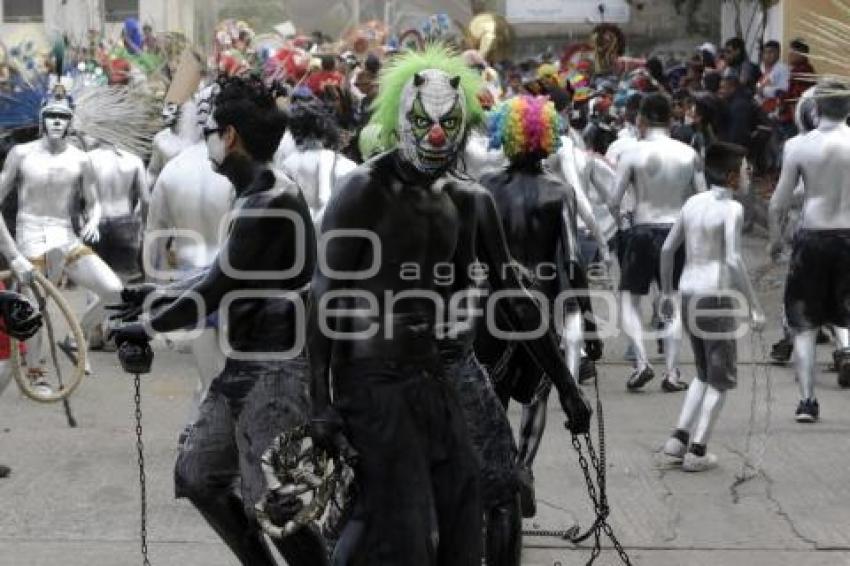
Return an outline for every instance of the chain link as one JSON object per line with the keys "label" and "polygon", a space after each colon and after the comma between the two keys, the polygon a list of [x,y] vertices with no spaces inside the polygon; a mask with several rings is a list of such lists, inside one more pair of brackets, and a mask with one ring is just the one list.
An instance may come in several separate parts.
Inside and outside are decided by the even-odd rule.
{"label": "chain link", "polygon": [[[586,564],[591,566],[601,554],[602,550],[601,535],[604,533],[613,545],[621,560],[626,566],[631,566],[631,561],[608,522],[610,511],[607,498],[606,479],[606,448],[604,418],[597,377],[595,381],[595,387],[599,448],[598,455],[594,446],[590,433],[579,435],[573,434],[571,442],[578,455],[578,461],[586,482],[587,491],[593,505],[596,516],[594,522],[585,533],[568,538],[575,544],[582,542],[592,535],[595,539],[590,558]],[[590,461],[585,457],[580,438],[584,439],[587,453]],[[592,465],[595,474],[589,473]]]}
{"label": "chain link", "polygon": [[140,533],[141,551],[143,562],[143,566],[150,566],[150,562],[148,557],[147,536],[147,499],[145,466],[143,436],[140,383],[141,379],[139,374],[135,374],[134,381],[135,396],[134,394],[136,427],[135,428],[137,440],[136,444],[138,455],[139,478],[140,492]]}

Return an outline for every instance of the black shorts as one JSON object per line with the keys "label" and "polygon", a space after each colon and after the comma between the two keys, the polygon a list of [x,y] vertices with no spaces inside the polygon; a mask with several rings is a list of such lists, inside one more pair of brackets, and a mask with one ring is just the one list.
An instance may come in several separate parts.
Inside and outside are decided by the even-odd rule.
{"label": "black shorts", "polygon": [[124,217],[106,218],[99,223],[100,240],[92,246],[99,257],[117,273],[123,275],[134,275],[140,271],[139,258],[141,246],[141,220],[137,217],[133,215]]}
{"label": "black shorts", "polygon": [[[725,313],[705,314],[704,311],[727,311],[735,307],[730,297],[702,296],[682,296],[682,321],[691,341],[697,373],[697,379],[721,391],[735,388],[737,384],[737,347],[736,340],[732,335],[738,327],[738,322],[735,317]],[[712,337],[711,334],[728,334],[728,337]]]}
{"label": "black shorts", "polygon": [[240,489],[247,517],[254,517],[254,506],[268,490],[261,466],[261,456],[280,432],[306,423],[309,413],[309,388],[308,365],[305,357],[301,356],[294,359],[278,362],[238,362],[228,359],[222,373],[211,383],[209,391],[199,409],[199,416],[190,427],[180,447],[175,470],[176,497],[211,498],[236,487]]}
{"label": "black shorts", "polygon": [[[629,292],[638,295],[648,295],[652,280],[656,280],[660,287],[660,261],[662,247],[673,225],[649,224],[642,224],[634,226],[621,234],[622,240],[622,254],[620,258],[621,277],[620,290]],[[680,246],[675,255],[674,274],[674,289],[678,287],[678,282],[684,266],[685,254],[684,246]]]}
{"label": "black shorts", "polygon": [[794,238],[792,254],[785,289],[784,306],[789,328],[796,330],[810,330],[829,323],[843,328],[850,326],[850,230],[799,230]]}

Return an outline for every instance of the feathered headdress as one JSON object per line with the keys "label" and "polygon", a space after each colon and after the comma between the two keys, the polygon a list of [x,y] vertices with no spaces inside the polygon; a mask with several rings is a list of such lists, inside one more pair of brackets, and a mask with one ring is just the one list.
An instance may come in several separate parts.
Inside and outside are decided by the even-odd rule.
{"label": "feathered headdress", "polygon": [[482,84],[480,76],[472,69],[466,66],[462,58],[454,51],[440,44],[430,44],[422,52],[408,52],[397,57],[382,69],[379,80],[379,93],[372,106],[373,113],[371,122],[380,125],[381,145],[386,148],[395,147],[397,140],[397,131],[399,124],[399,107],[405,86],[413,79],[415,75],[429,69],[439,70],[450,76],[460,77],[460,87],[465,99],[467,129],[483,123],[484,115],[477,96]]}
{"label": "feathered headdress", "polygon": [[561,128],[560,117],[551,101],[546,96],[533,96],[523,95],[505,101],[488,115],[488,129],[491,149],[502,149],[506,157],[511,160],[526,155],[543,158],[557,151],[561,142],[559,133]]}

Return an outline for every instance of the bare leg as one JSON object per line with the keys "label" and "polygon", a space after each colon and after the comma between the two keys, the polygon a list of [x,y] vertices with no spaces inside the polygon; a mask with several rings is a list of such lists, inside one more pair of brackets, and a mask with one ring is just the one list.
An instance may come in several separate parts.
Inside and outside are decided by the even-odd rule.
{"label": "bare leg", "polygon": [[691,433],[694,425],[699,414],[708,388],[708,384],[698,379],[693,379],[689,386],[676,428]]}
{"label": "bare leg", "polygon": [[665,347],[664,351],[666,368],[669,380],[674,383],[678,383],[680,378],[679,371],[679,356],[681,347],[682,329],[681,312],[677,312],[671,321],[666,325],[663,338]]}
{"label": "bare leg", "polygon": [[850,348],[850,329],[846,328],[838,327],[834,327],[835,336],[836,348],[841,349],[845,349]]}
{"label": "bare leg", "polygon": [[797,332],[794,336],[794,347],[795,369],[801,395],[801,399],[805,400],[814,398],[814,378],[816,343],[817,329]]}
{"label": "bare leg", "polygon": [[633,347],[635,355],[635,365],[639,370],[649,365],[646,351],[643,342],[643,330],[640,312],[640,304],[641,296],[635,295],[627,291],[623,291],[621,297],[622,328]]}
{"label": "bare leg", "polygon": [[566,356],[566,364],[574,380],[578,381],[579,371],[582,352],[583,328],[583,317],[580,311],[568,313],[565,318],[563,334],[563,341],[565,346]]}
{"label": "bare leg", "polygon": [[707,444],[725,401],[726,395],[726,391],[721,391],[707,384],[703,400],[699,419],[692,439],[692,443],[704,446]]}
{"label": "bare leg", "polygon": [[73,282],[96,294],[99,299],[89,304],[81,320],[82,329],[87,337],[99,326],[103,323],[106,315],[105,304],[117,304],[120,300],[120,293],[123,288],[121,281],[111,268],[96,255],[90,254],[81,257],[65,267],[66,272]]}

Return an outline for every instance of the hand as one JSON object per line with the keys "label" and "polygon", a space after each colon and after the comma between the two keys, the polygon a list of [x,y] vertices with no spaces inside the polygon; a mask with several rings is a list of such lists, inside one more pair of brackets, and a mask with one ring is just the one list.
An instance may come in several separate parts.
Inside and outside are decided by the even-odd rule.
{"label": "hand", "polygon": [[125,287],[121,292],[121,297],[122,303],[117,305],[107,305],[107,309],[114,312],[109,317],[110,321],[127,322],[136,322],[142,313],[145,300],[149,295],[158,289],[156,285],[148,283],[130,287]]}
{"label": "hand", "polygon": [[142,323],[134,322],[119,327],[109,332],[109,338],[114,340],[118,348],[118,357],[124,371],[133,374],[142,374],[149,373],[152,365],[153,353],[149,343],[150,339]]}
{"label": "hand", "polygon": [[332,456],[340,456],[352,466],[358,458],[358,453],[349,443],[343,432],[343,422],[338,413],[331,407],[326,407],[317,411],[311,419],[309,434],[315,446],[323,450]]}
{"label": "hand", "polygon": [[11,269],[15,278],[22,284],[31,284],[33,280],[35,269],[31,262],[21,255],[19,255],[11,261]]}
{"label": "hand", "polygon": [[271,491],[268,496],[265,503],[265,510],[271,522],[275,525],[282,527],[294,518],[297,513],[303,509],[304,505],[300,498],[294,495],[290,495],[282,494],[276,491]]}
{"label": "hand", "polygon": [[661,298],[659,307],[660,309],[660,313],[665,322],[669,322],[674,318],[677,308],[675,295],[666,292]]}
{"label": "hand", "polygon": [[563,409],[567,416],[566,428],[573,434],[584,434],[590,431],[590,422],[592,414],[592,410],[589,402],[580,389],[576,389],[574,393],[572,393],[567,396],[560,396],[560,402]]}
{"label": "hand", "polygon": [[22,295],[9,291],[0,292],[0,316],[4,324],[6,333],[17,340],[26,340],[32,337],[42,326],[42,315],[34,309],[31,303]]}
{"label": "hand", "polygon": [[766,317],[763,311],[759,309],[751,309],[751,326],[754,331],[759,332],[765,327],[766,321]]}
{"label": "hand", "polygon": [[93,243],[97,243],[100,239],[98,224],[96,222],[88,221],[83,227],[81,232],[81,236],[84,242]]}

